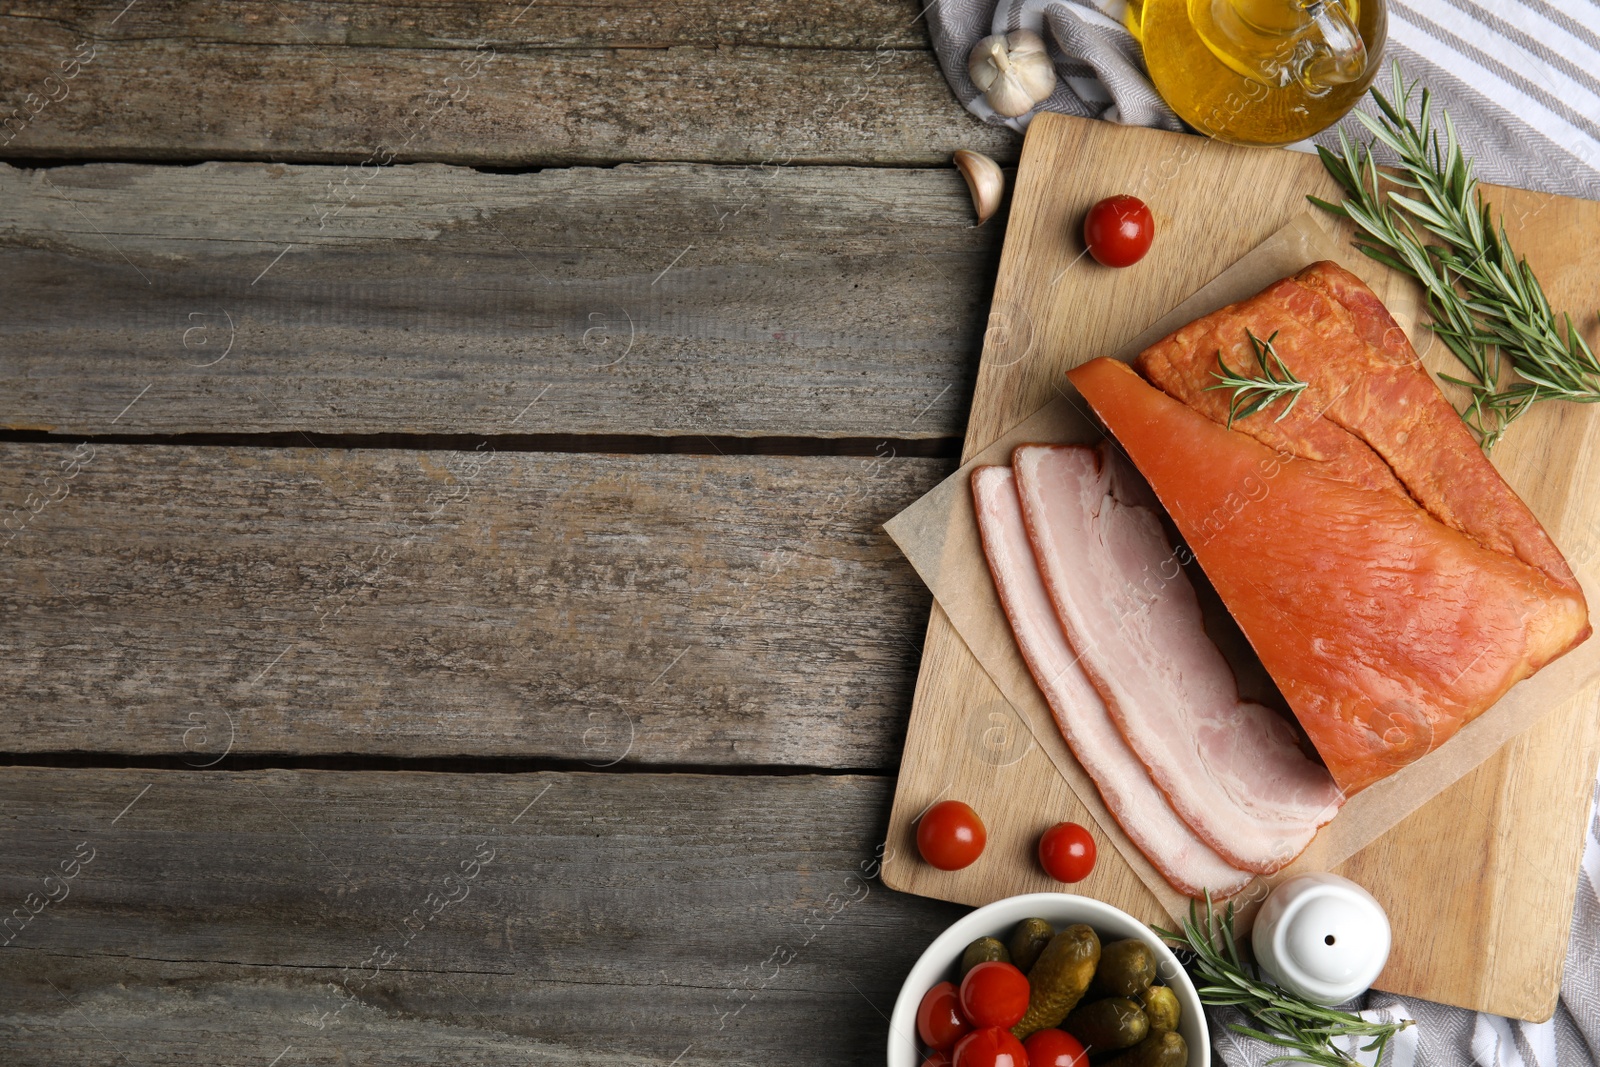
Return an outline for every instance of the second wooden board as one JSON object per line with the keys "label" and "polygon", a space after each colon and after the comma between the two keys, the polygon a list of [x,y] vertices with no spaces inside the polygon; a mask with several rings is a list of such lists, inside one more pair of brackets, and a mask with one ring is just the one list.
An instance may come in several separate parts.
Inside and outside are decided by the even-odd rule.
{"label": "second wooden board", "polygon": [[[1316,158],[1298,153],[1239,149],[1191,137],[1046,115],[1034,121],[1024,149],[965,447],[969,457],[1056,394],[1063,370],[1117,348],[1306,207],[1305,195],[1338,196]],[[1479,768],[1338,868],[1376,893],[1395,926],[1395,948],[1379,988],[1531,1020],[1549,1017],[1557,999],[1589,796],[1600,746],[1594,686],[1558,707]],[[1051,885],[1030,856],[1035,835],[1054,821],[1089,817],[940,611],[934,607],[890,828],[901,858],[884,869],[887,884],[909,891],[974,904]],[[1600,507],[1594,468],[1600,424],[1593,409],[1548,403],[1522,419],[1496,450],[1494,460],[1577,564],[1600,552],[1595,530]],[[1600,204],[1513,190],[1485,190],[1557,307],[1580,308],[1593,301],[1584,284],[1600,263]],[[1148,258],[1127,272],[1100,269],[1085,257],[1075,231],[1092,202],[1122,191],[1143,197],[1156,215],[1157,240]],[[990,847],[978,864],[959,873],[938,872],[914,860],[911,823],[929,803],[956,796],[980,808],[990,828]],[[1077,888],[1151,921],[1164,921],[1160,906],[1123,860],[1107,849],[1093,877]],[[1430,369],[1448,366],[1449,355],[1426,330],[1404,322]],[[1399,284],[1380,267],[1349,250],[1343,263],[1389,293]]]}

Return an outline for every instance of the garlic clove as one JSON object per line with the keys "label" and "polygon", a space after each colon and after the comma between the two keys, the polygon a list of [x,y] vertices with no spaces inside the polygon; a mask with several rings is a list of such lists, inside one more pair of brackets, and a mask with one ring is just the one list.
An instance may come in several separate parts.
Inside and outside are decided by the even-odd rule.
{"label": "garlic clove", "polygon": [[1013,68],[1023,86],[1030,94],[1036,103],[1046,100],[1054,90],[1058,80],[1054,65],[1049,56],[1046,43],[1040,35],[1027,30],[1019,30],[1007,36],[1007,43],[1010,50]]}
{"label": "garlic clove", "polygon": [[987,104],[1004,117],[1019,117],[1050,96],[1056,86],[1057,76],[1043,38],[1031,31],[1019,30],[1006,35],[995,35],[982,39],[969,54],[968,72],[975,86],[984,93]]}
{"label": "garlic clove", "polygon": [[1002,69],[1009,65],[1005,36],[1001,34],[982,38],[973,48],[969,55],[968,70],[971,80],[981,92],[987,93],[999,76]]}
{"label": "garlic clove", "polygon": [[999,207],[1005,191],[1005,180],[1002,170],[996,162],[985,155],[967,150],[959,150],[954,153],[953,162],[967,182],[978,218],[977,225],[981,226],[993,216]]}
{"label": "garlic clove", "polygon": [[1035,101],[1014,75],[1008,72],[1001,76],[995,85],[985,95],[986,100],[997,113],[1005,117],[1014,118],[1025,114],[1033,108]]}

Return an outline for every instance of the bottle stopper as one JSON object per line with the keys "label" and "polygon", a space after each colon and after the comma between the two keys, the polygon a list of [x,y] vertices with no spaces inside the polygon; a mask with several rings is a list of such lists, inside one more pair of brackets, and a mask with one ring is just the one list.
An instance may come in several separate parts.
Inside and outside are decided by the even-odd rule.
{"label": "bottle stopper", "polygon": [[1252,929],[1252,946],[1258,963],[1278,985],[1320,1005],[1333,1006],[1344,1002],[1369,989],[1385,965],[1391,946],[1391,928],[1383,907],[1366,889],[1349,880],[1327,872],[1293,876],[1276,887],[1258,911]]}

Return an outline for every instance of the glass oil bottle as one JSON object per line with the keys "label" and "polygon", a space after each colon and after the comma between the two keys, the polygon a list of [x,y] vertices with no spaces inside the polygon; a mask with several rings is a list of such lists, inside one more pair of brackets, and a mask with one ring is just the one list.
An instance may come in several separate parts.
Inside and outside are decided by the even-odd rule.
{"label": "glass oil bottle", "polygon": [[1300,141],[1338,121],[1359,100],[1379,68],[1387,27],[1385,0],[1137,0],[1127,11],[1130,28],[1141,42],[1149,72],[1157,90],[1184,121],[1214,138],[1244,145],[1282,145]]}

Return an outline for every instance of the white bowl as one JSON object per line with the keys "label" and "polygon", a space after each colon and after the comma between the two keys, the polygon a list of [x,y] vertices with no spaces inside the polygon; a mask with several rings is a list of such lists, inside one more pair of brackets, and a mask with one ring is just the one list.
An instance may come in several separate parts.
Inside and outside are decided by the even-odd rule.
{"label": "white bowl", "polygon": [[988,935],[1006,941],[1018,921],[1035,916],[1051,922],[1058,930],[1079,922],[1093,927],[1103,942],[1134,938],[1144,941],[1155,953],[1159,981],[1173,989],[1181,1008],[1179,1031],[1189,1048],[1188,1067],[1210,1067],[1209,1035],[1203,1009],[1190,979],[1174,955],[1153,930],[1121,910],[1092,898],[1062,893],[1035,893],[1006,898],[977,909],[948,928],[927,948],[912,969],[899,994],[890,1022],[887,1067],[919,1067],[921,1061],[916,1034],[916,1012],[925,993],[940,981],[953,980],[962,951],[974,940]]}

